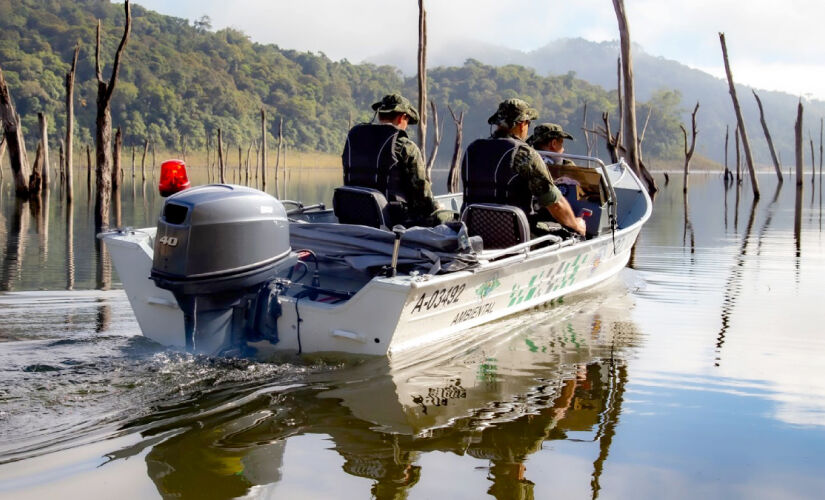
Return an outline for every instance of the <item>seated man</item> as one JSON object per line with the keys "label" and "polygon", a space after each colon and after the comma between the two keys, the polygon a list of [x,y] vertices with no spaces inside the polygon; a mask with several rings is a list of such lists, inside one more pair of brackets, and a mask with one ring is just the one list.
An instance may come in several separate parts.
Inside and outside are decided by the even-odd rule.
{"label": "seated man", "polygon": [[[528,138],[526,142],[531,145],[534,149],[557,153],[564,153],[564,139],[568,139],[573,140],[573,136],[563,130],[560,125],[552,123],[544,123],[535,127],[533,134]],[[556,164],[571,165],[575,164],[567,158],[558,158],[542,157],[548,165]]]}
{"label": "seated man", "polygon": [[372,188],[382,192],[394,208],[393,223],[430,226],[438,222],[433,214],[438,208],[433,196],[430,183],[426,176],[424,159],[417,145],[409,139],[405,131],[408,125],[416,125],[419,120],[419,113],[406,98],[397,93],[387,95],[371,106],[378,116],[378,123],[364,123],[356,125],[349,131],[343,154],[344,185]]}
{"label": "seated man", "polygon": [[584,236],[586,228],[584,220],[575,216],[568,202],[560,193],[540,156],[525,142],[530,122],[538,117],[537,111],[529,107],[528,103],[520,99],[507,99],[499,105],[498,110],[488,119],[488,123],[497,127],[490,138],[476,140],[468,146],[462,165],[462,178],[464,190],[464,204],[485,203],[509,204],[521,208],[528,217],[534,230],[536,221],[542,219],[541,215],[533,212],[533,201],[534,197],[542,210],[547,209],[560,224]]}

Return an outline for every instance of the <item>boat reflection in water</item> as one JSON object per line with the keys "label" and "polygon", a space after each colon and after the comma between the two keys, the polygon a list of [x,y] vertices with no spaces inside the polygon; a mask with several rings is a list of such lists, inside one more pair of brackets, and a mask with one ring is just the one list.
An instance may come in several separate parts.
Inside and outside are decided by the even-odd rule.
{"label": "boat reflection in water", "polygon": [[[381,358],[344,363],[343,369],[312,374],[304,386],[279,385],[220,391],[159,412],[125,426],[142,433],[143,442],[110,455],[111,459],[126,458],[152,447],[145,457],[149,475],[163,496],[208,494],[212,499],[262,493],[284,482],[296,481],[283,474],[287,446],[302,446],[290,440],[314,434],[329,440],[332,449],[343,458],[343,470],[350,475],[371,480],[371,494],[378,498],[405,497],[427,472],[420,460],[430,452],[450,453],[479,460],[472,468],[488,469],[489,493],[500,498],[531,498],[537,477],[530,477],[524,461],[542,449],[544,441],[572,439],[594,441],[590,477],[594,495],[598,490],[598,480],[621,408],[626,378],[624,359],[639,339],[629,318],[632,302],[627,285],[619,278],[587,294],[466,332],[451,342],[431,347],[428,352],[416,351],[416,358]],[[318,478],[333,476],[327,461],[315,457],[309,466]]]}

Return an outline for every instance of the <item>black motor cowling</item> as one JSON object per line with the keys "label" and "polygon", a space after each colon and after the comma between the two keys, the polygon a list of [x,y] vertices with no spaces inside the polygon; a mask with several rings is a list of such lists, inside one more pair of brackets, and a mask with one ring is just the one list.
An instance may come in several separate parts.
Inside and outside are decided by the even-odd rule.
{"label": "black motor cowling", "polygon": [[[248,332],[255,329],[257,301],[272,301],[271,295],[278,292],[268,285],[296,262],[289,243],[289,224],[284,206],[275,198],[255,189],[231,185],[209,185],[189,189],[173,195],[166,200],[158,222],[151,275],[157,286],[171,291],[184,313],[187,349],[216,354],[235,344],[240,336],[259,336],[260,332]],[[278,340],[276,331],[270,340]]]}

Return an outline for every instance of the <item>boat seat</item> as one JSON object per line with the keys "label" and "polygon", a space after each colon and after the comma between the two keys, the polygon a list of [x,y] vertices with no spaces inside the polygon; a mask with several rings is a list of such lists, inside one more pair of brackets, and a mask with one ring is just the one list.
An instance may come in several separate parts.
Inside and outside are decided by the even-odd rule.
{"label": "boat seat", "polygon": [[355,186],[343,186],[335,189],[333,196],[333,208],[334,214],[340,223],[361,225],[383,229],[389,228],[391,222],[390,207],[383,193],[375,189]]}
{"label": "boat seat", "polygon": [[522,209],[509,205],[482,203],[467,205],[462,214],[461,219],[467,227],[469,236],[481,236],[484,249],[502,249],[530,241],[530,227],[526,216]]}

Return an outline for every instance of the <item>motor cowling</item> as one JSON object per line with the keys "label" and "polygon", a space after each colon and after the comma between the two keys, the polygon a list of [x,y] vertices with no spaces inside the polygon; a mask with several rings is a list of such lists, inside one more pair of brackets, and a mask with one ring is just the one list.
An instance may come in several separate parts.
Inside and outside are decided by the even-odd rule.
{"label": "motor cowling", "polygon": [[245,336],[260,334],[249,320],[259,300],[271,300],[269,283],[292,267],[297,257],[290,251],[289,224],[284,206],[277,199],[265,193],[248,187],[218,184],[192,188],[173,195],[165,201],[157,226],[151,275],[157,286],[171,291],[184,313],[187,349],[215,353],[223,351]]}

